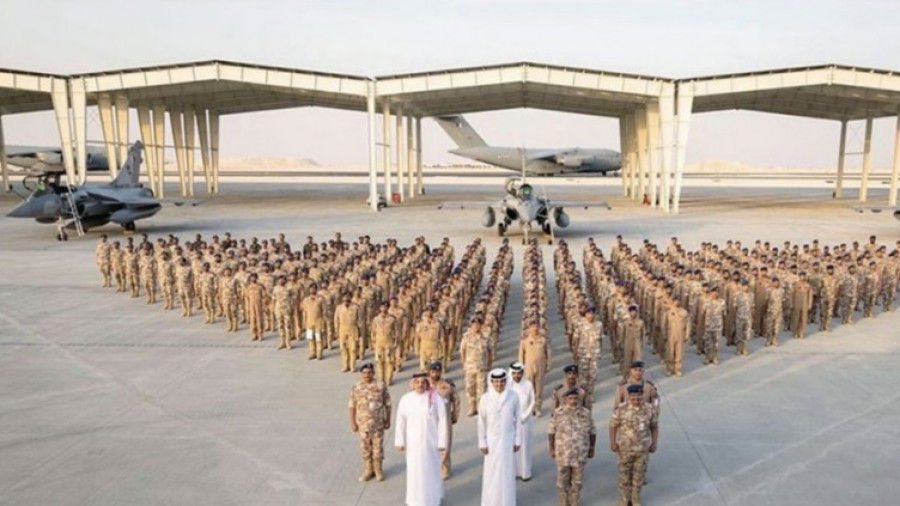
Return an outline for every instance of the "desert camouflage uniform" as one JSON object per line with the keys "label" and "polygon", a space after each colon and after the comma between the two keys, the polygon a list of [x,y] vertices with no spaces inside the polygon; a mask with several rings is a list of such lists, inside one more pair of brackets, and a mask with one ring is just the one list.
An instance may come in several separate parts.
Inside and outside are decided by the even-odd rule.
{"label": "desert camouflage uniform", "polygon": [[555,436],[555,459],[558,471],[556,487],[560,495],[560,503],[569,506],[578,506],[585,466],[591,446],[590,441],[591,437],[596,435],[595,425],[589,409],[579,405],[574,407],[564,405],[555,409],[549,425],[549,434]]}
{"label": "desert camouflage uniform", "polygon": [[652,406],[645,404],[635,407],[628,403],[624,403],[615,409],[609,424],[617,428],[615,441],[618,446],[618,487],[620,504],[626,504],[630,501],[634,505],[641,505],[640,495],[645,479],[649,450],[652,443],[652,430],[657,427],[658,419]]}
{"label": "desert camouflage uniform", "polygon": [[352,387],[348,407],[355,411],[355,421],[358,429],[357,433],[359,438],[361,453],[365,468],[365,475],[371,476],[372,470],[380,467],[383,460],[383,449],[384,431],[389,422],[387,416],[391,408],[391,399],[388,389],[382,384],[376,381],[369,383],[361,381]]}

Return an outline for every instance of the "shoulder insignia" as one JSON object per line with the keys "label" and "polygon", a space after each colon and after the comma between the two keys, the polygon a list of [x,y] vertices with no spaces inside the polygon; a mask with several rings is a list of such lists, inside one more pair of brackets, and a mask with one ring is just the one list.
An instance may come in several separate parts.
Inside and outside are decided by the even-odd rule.
{"label": "shoulder insignia", "polygon": [[561,385],[557,385],[554,389],[556,391],[562,389],[564,385],[560,384]]}

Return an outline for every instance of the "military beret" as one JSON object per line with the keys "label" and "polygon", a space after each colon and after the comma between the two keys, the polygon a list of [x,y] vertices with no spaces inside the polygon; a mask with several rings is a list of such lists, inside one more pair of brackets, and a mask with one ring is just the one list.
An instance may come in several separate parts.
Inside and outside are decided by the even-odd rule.
{"label": "military beret", "polygon": [[423,378],[427,377],[427,373],[423,372],[417,372],[412,375],[412,378]]}
{"label": "military beret", "polygon": [[585,308],[585,312],[592,313],[594,313],[596,309],[594,306],[593,306],[590,305]]}
{"label": "military beret", "polygon": [[360,372],[364,371],[369,370],[374,372],[374,365],[371,363],[364,363],[360,368]]}
{"label": "military beret", "polygon": [[443,369],[443,365],[441,361],[434,361],[430,363],[429,368],[431,370],[441,370]]}
{"label": "military beret", "polygon": [[564,367],[564,371],[565,373],[574,372],[578,372],[578,366],[574,364],[569,364]]}
{"label": "military beret", "polygon": [[631,368],[643,368],[644,366],[644,362],[642,361],[633,361],[631,364]]}
{"label": "military beret", "polygon": [[637,309],[638,309],[636,305],[633,304],[628,307],[629,312],[630,311],[637,311]]}
{"label": "military beret", "polygon": [[627,387],[627,391],[629,394],[636,393],[643,393],[643,385],[639,384],[632,384]]}

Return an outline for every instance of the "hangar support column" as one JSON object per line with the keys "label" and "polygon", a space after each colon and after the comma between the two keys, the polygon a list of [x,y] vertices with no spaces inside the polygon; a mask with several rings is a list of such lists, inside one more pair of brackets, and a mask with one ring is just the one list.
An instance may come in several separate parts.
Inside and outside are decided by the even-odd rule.
{"label": "hangar support column", "polygon": [[53,79],[51,97],[57,122],[60,139],[60,143],[63,160],[66,172],[67,184],[72,185],[77,184],[74,159],[72,147],[72,133],[70,119],[68,89],[66,80],[62,79]]}
{"label": "hangar support column", "polygon": [[421,195],[425,194],[423,183],[423,171],[422,148],[422,140],[421,117],[416,117],[415,121],[416,151],[416,161],[417,183],[417,194]]}
{"label": "hangar support column", "polygon": [[185,109],[183,118],[185,139],[185,157],[187,177],[187,196],[194,196],[194,179],[195,153],[194,149],[195,145],[195,134],[196,116],[193,109]]}
{"label": "hangar support column", "polygon": [[119,166],[127,160],[129,144],[130,144],[129,118],[130,106],[128,96],[118,95],[115,98],[116,126],[116,147],[118,151],[117,161],[120,163],[116,168],[117,173]]}
{"label": "hangar support column", "polygon": [[623,196],[628,196],[630,188],[627,174],[628,174],[627,154],[630,149],[629,124],[629,115],[619,117],[620,146],[621,160],[622,160],[621,177]]}
{"label": "hangar support column", "polygon": [[867,115],[865,126],[864,150],[863,152],[862,171],[859,194],[859,202],[863,203],[867,202],[868,185],[871,166],[871,137],[872,133],[873,119],[871,115]]}
{"label": "hangar support column", "polygon": [[637,152],[636,175],[633,171],[631,179],[632,183],[632,198],[639,201],[646,192],[646,185],[645,176],[649,163],[648,155],[647,106],[642,106],[635,111],[635,117],[637,148]]}
{"label": "hangar support column", "polygon": [[377,169],[376,142],[376,105],[375,101],[376,91],[376,83],[369,79],[367,89],[367,110],[368,142],[369,194],[368,203],[372,211],[378,211]]}
{"label": "hangar support column", "polygon": [[155,154],[155,166],[157,181],[157,190],[155,193],[157,197],[164,198],[165,192],[165,160],[164,154],[165,134],[165,109],[163,105],[156,104],[152,108],[152,117],[154,132],[153,137],[154,143],[153,147]]}
{"label": "hangar support column", "polygon": [[168,112],[172,131],[172,135],[175,147],[175,154],[176,164],[179,176],[179,180],[181,192],[181,196],[186,197],[188,193],[185,174],[186,159],[185,161],[185,141],[182,123],[183,113],[179,110],[172,109]]}
{"label": "hangar support column", "polygon": [[677,93],[677,133],[675,150],[674,185],[672,199],[672,211],[677,214],[680,210],[680,202],[682,183],[685,167],[688,137],[693,101],[693,84],[684,84],[678,86]]}
{"label": "hangar support column", "polygon": [[[894,146],[892,170],[890,187],[889,204],[891,206],[897,206],[897,184],[898,176],[900,176],[900,114],[898,114],[896,124]],[[2,135],[2,128],[0,128],[0,135]]]}
{"label": "hangar support column", "polygon": [[75,164],[78,174],[78,185],[85,184],[87,173],[86,128],[86,95],[85,84],[82,79],[74,79],[71,82],[70,94],[71,93],[72,116],[74,125],[75,160]]}
{"label": "hangar support column", "polygon": [[660,196],[660,202],[663,210],[669,214],[671,207],[671,178],[674,164],[673,151],[674,143],[675,117],[674,84],[666,84],[659,100],[659,104],[661,135],[661,164],[662,178]]}
{"label": "hangar support column", "polygon": [[212,194],[218,194],[219,190],[219,164],[220,142],[220,116],[217,110],[209,110],[210,149],[210,153],[212,177]]}
{"label": "hangar support column", "polygon": [[116,176],[118,166],[119,168],[117,139],[113,117],[113,108],[112,99],[108,94],[104,94],[98,97],[98,107],[100,115],[101,127],[107,154],[109,175],[113,180]]}
{"label": "hangar support column", "polygon": [[0,173],[2,173],[2,183],[4,192],[10,192],[11,188],[9,180],[8,165],[6,160],[5,145],[5,141],[3,131],[3,118],[0,114]]}
{"label": "hangar support column", "polygon": [[632,112],[626,116],[627,134],[627,144],[628,148],[626,157],[623,161],[623,167],[622,172],[623,178],[626,178],[627,191],[626,195],[635,199],[635,180],[637,172],[639,168],[639,146],[637,132],[637,118],[636,113]]}
{"label": "hangar support column", "polygon": [[834,198],[838,199],[842,198],[843,183],[845,164],[846,143],[847,125],[847,120],[841,120],[841,128],[837,172],[837,176],[835,182]]}
{"label": "hangar support column", "polygon": [[138,105],[138,117],[141,136],[144,147],[144,153],[146,160],[145,164],[147,171],[150,188],[156,195],[156,179],[155,164],[156,152],[154,148],[153,133],[149,105]]}
{"label": "hangar support column", "polygon": [[383,150],[383,156],[384,194],[385,202],[389,203],[392,202],[391,162],[391,126],[390,122],[391,118],[390,105],[389,101],[385,100],[382,105],[383,126],[382,129],[383,140],[382,144]]}
{"label": "hangar support column", "polygon": [[657,207],[659,175],[661,163],[660,142],[660,104],[658,99],[654,99],[647,106],[648,155],[649,161],[649,187],[650,207]]}
{"label": "hangar support column", "polygon": [[407,149],[406,158],[407,196],[411,199],[415,198],[414,185],[416,178],[414,170],[415,160],[415,151],[414,136],[415,132],[413,116],[409,114],[406,118],[405,126],[407,135],[406,138],[406,145]]}
{"label": "hangar support column", "polygon": [[208,110],[202,109],[198,111],[197,122],[201,155],[201,160],[203,168],[207,195],[213,193],[211,170],[210,149],[208,118]]}
{"label": "hangar support column", "polygon": [[400,202],[405,201],[403,179],[405,171],[405,167],[404,156],[405,158],[404,141],[405,136],[403,108],[398,105],[396,116],[396,132],[395,136],[396,142],[396,181],[397,192]]}

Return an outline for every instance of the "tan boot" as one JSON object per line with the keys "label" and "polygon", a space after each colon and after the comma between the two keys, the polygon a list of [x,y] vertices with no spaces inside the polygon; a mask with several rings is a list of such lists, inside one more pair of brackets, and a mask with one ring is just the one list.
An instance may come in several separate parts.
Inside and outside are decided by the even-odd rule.
{"label": "tan boot", "polygon": [[374,471],[375,477],[377,481],[384,481],[385,477],[383,471],[382,465],[382,461],[375,461],[374,464]]}
{"label": "tan boot", "polygon": [[361,482],[366,482],[370,480],[374,477],[373,467],[370,461],[365,462],[364,470],[362,474],[358,479]]}

